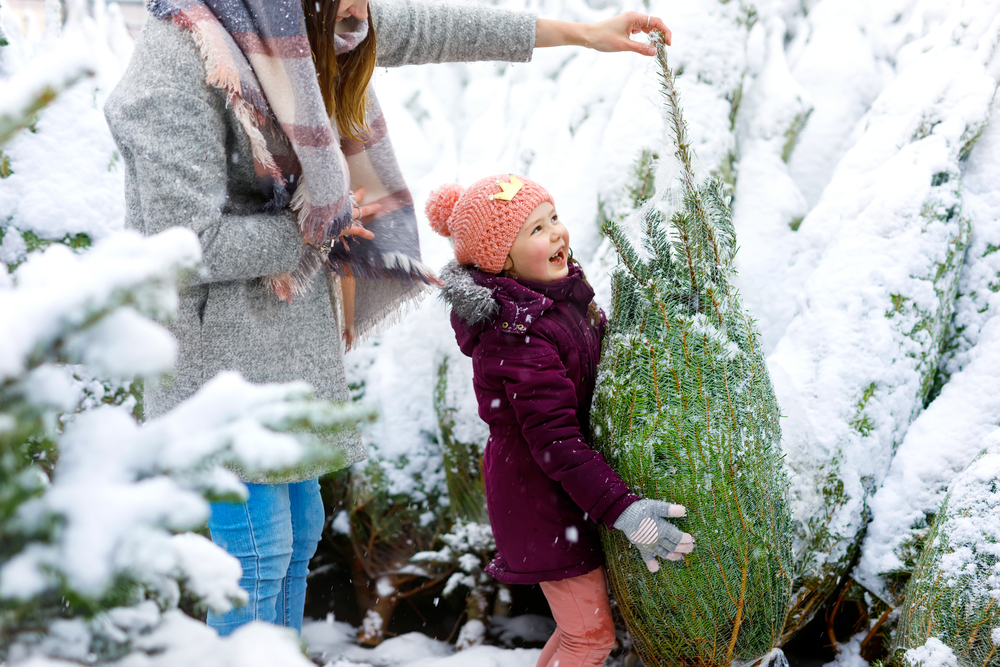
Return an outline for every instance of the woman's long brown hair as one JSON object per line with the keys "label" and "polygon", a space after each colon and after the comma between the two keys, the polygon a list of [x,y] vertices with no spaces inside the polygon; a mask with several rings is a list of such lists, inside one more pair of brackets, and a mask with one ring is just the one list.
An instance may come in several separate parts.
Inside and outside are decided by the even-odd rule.
{"label": "woman's long brown hair", "polygon": [[352,51],[336,56],[334,49],[334,32],[340,0],[303,0],[306,28],[317,73],[320,89],[328,115],[335,120],[340,134],[362,142],[369,133],[366,117],[368,104],[367,87],[374,71],[376,56],[376,37],[373,23],[369,16],[369,29],[366,38]]}

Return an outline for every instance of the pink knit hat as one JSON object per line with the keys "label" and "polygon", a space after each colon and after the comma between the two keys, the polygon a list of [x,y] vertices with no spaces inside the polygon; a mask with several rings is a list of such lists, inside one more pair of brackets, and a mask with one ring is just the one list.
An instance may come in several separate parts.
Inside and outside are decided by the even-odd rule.
{"label": "pink knit hat", "polygon": [[518,232],[530,213],[541,203],[547,201],[554,204],[552,197],[542,186],[524,177],[510,174],[482,178],[466,190],[457,184],[448,184],[434,190],[428,198],[425,211],[432,227],[439,234],[452,238],[456,260],[463,265],[471,264],[488,273],[496,274],[501,271]]}

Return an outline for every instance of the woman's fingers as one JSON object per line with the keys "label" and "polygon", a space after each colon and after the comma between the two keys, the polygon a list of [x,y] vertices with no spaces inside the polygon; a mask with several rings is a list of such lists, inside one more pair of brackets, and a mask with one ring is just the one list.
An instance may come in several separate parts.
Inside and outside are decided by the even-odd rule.
{"label": "woman's fingers", "polygon": [[641,32],[648,34],[654,31],[659,31],[663,34],[665,43],[669,46],[671,45],[672,35],[671,31],[659,17],[651,16],[647,18],[648,24],[640,27]]}
{"label": "woman's fingers", "polygon": [[361,225],[354,225],[345,229],[340,233],[340,237],[349,236],[353,236],[368,239],[373,239],[375,234]]}
{"label": "woman's fingers", "polygon": [[359,204],[364,200],[367,191],[363,187],[353,191],[353,219],[358,220],[372,216],[380,210],[380,206],[374,203],[363,205]]}
{"label": "woman's fingers", "polygon": [[380,210],[380,206],[374,203],[362,206],[359,206],[354,209],[354,219],[360,219],[372,216]]}
{"label": "woman's fingers", "polygon": [[657,30],[662,32],[667,44],[671,44],[671,33],[661,18],[629,11],[607,20],[593,24],[593,34],[587,45],[597,50],[609,52],[618,51],[630,51],[646,55],[654,55],[656,51],[655,46],[631,40],[630,36],[641,32],[648,34]]}

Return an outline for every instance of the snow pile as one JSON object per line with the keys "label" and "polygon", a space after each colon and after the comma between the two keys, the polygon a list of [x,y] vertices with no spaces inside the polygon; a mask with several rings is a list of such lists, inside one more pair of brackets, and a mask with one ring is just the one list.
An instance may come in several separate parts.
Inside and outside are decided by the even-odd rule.
{"label": "snow pile", "polygon": [[899,51],[900,75],[875,99],[857,143],[845,154],[817,206],[805,217],[798,232],[798,250],[791,259],[788,280],[803,284],[795,315],[768,362],[784,420],[782,426],[787,462],[793,473],[793,510],[797,525],[797,557],[802,580],[790,621],[790,630],[808,620],[837,583],[857,551],[859,536],[869,517],[867,500],[884,479],[893,455],[936,378],[970,231],[969,219],[962,215],[960,160],[968,155],[985,127],[997,82],[990,73],[1000,26],[993,18],[1000,6],[995,2],[968,2],[937,29]]}
{"label": "snow pile", "polygon": [[[180,271],[193,271],[200,259],[200,245],[195,235],[187,230],[173,229],[151,238],[144,238],[133,232],[122,232],[109,238],[85,255],[77,255],[63,245],[55,245],[43,253],[33,255],[13,276],[16,289],[0,290],[0,310],[8,316],[0,332],[0,378],[8,378],[26,371],[38,356],[57,349],[72,362],[88,362],[113,375],[121,374],[129,362],[138,364],[143,372],[163,372],[172,366],[177,350],[166,329],[141,316],[164,318],[177,308],[176,284]],[[116,311],[110,326],[106,317]]]}
{"label": "snow pile", "polygon": [[759,322],[764,352],[769,354],[781,332],[771,321],[779,304],[791,309],[791,300],[781,298],[786,288],[779,271],[793,250],[796,237],[795,229],[807,212],[806,200],[791,176],[787,162],[812,114],[813,106],[808,94],[791,75],[784,47],[787,30],[786,23],[775,16],[765,25],[759,21],[751,33],[748,50],[754,55],[737,121],[739,149],[739,168],[734,197],[733,216],[741,249],[737,256],[736,268],[743,276],[740,285],[745,306],[752,312],[766,314]]}
{"label": "snow pile", "polygon": [[[226,638],[220,638],[214,630],[174,609],[161,615],[154,603],[148,602],[137,607],[113,609],[95,623],[110,638],[119,641],[128,638],[137,650],[114,664],[120,667],[235,667],[313,667],[312,663],[302,653],[296,635],[287,629],[259,622],[248,624]],[[91,664],[95,656],[88,649],[88,630],[81,621],[67,621],[50,632],[49,650],[55,645],[74,646],[77,650],[58,653],[63,659],[37,655],[21,662],[13,655],[14,664],[24,667],[73,667],[82,663]]]}
{"label": "snow pile", "polygon": [[931,638],[921,647],[908,650],[904,655],[904,660],[914,667],[958,667],[957,658],[952,650],[936,638]]}
{"label": "snow pile", "polygon": [[418,633],[410,633],[387,639],[374,649],[362,648],[354,643],[355,629],[347,623],[336,621],[331,614],[323,621],[306,621],[303,626],[302,637],[314,659],[330,667],[534,667],[540,653],[538,649],[503,649],[491,646],[476,646],[459,651],[453,646]]}

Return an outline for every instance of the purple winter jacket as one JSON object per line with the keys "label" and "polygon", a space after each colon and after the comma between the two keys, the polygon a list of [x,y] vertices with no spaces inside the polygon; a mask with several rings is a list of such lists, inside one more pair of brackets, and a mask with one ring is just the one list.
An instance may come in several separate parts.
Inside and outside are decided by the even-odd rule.
{"label": "purple winter jacket", "polygon": [[491,429],[483,457],[488,512],[499,554],[485,570],[499,581],[514,584],[528,584],[565,579],[588,573],[604,563],[596,521],[612,526],[624,509],[639,499],[588,443],[590,406],[595,383],[605,317],[597,329],[589,323],[586,312],[594,294],[577,266],[571,264],[569,277],[548,284],[491,275],[453,262],[440,273],[446,285],[444,297],[452,306],[451,320],[460,349],[473,360],[474,385],[481,417]]}

